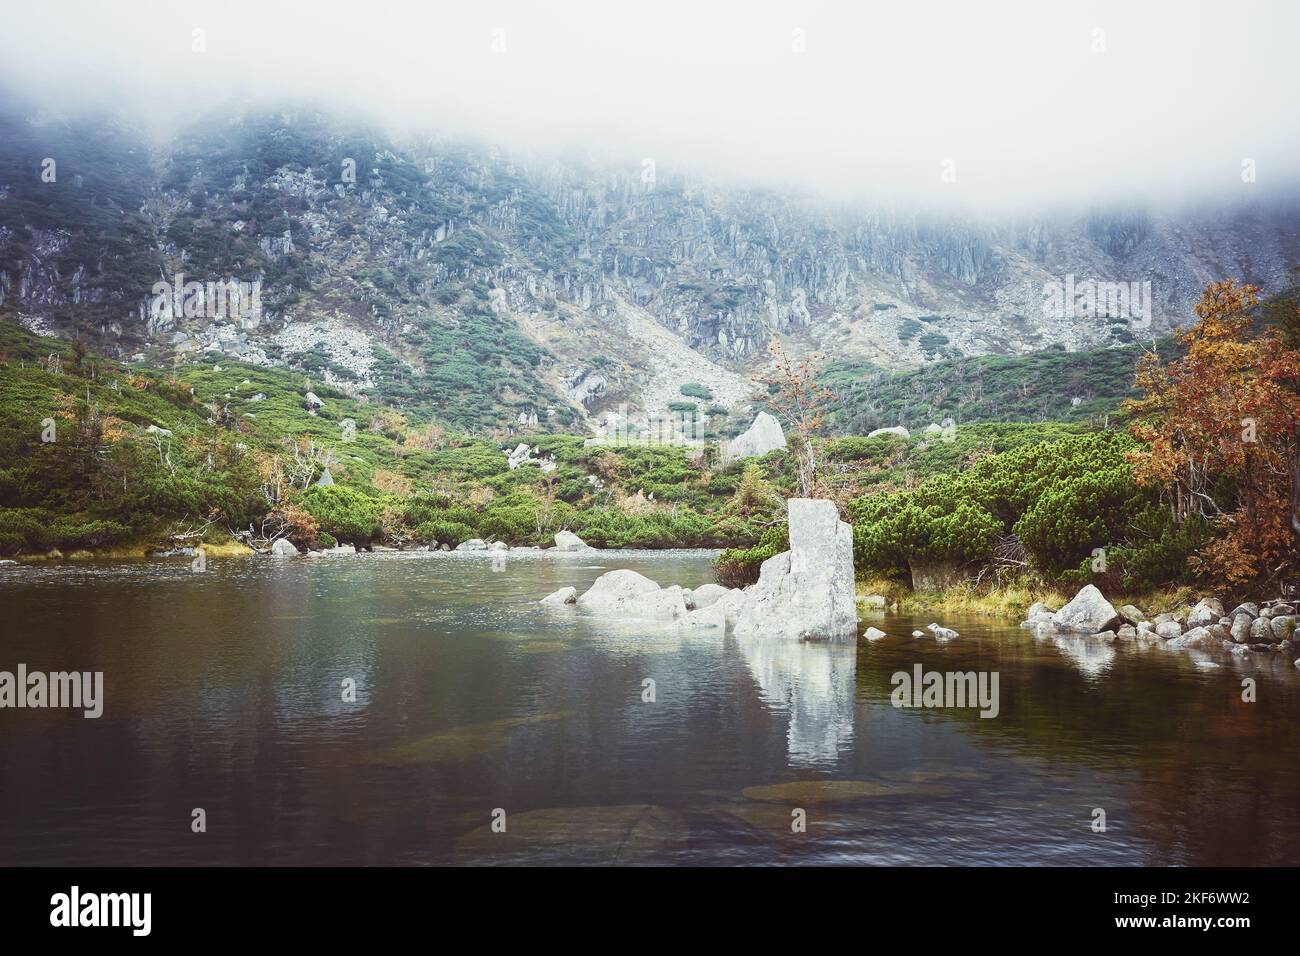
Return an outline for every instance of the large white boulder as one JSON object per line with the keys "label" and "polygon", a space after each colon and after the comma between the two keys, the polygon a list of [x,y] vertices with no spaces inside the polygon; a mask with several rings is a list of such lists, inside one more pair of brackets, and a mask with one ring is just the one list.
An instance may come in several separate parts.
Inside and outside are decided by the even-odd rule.
{"label": "large white boulder", "polygon": [[519,443],[512,452],[508,453],[508,466],[510,470],[515,470],[529,458],[530,452],[529,446],[525,443]]}
{"label": "large white boulder", "polygon": [[894,426],[875,429],[866,436],[872,438],[889,435],[904,438],[910,438],[910,432],[905,426]]}
{"label": "large white boulder", "polygon": [[606,616],[615,616],[625,619],[660,620],[674,621],[685,617],[688,612],[685,599],[686,593],[680,586],[661,588],[656,582],[630,569],[619,569],[602,574],[585,593],[576,599],[579,608]]}
{"label": "large white boulder", "polygon": [[731,590],[717,583],[707,583],[692,590],[692,602],[696,609],[703,609],[711,606]]}
{"label": "large white boulder", "polygon": [[1214,598],[1206,598],[1197,603],[1188,616],[1187,623],[1189,628],[1203,627],[1211,624],[1218,623],[1225,614],[1224,606],[1220,601]]}
{"label": "large white boulder", "polygon": [[1118,612],[1094,585],[1089,584],[1080,590],[1073,599],[1052,616],[1052,625],[1059,630],[1090,634],[1099,633],[1119,626],[1120,622]]}
{"label": "large white boulder", "polygon": [[298,549],[290,540],[283,538],[279,538],[273,543],[271,549],[271,553],[276,556],[296,556],[300,554]]}
{"label": "large white boulder", "polygon": [[768,559],[761,565],[759,582],[744,591],[744,603],[735,613],[736,637],[772,636],[799,639],[834,639],[857,640],[857,616],[851,527],[840,519],[833,501],[817,499],[791,499],[788,503],[790,550]]}
{"label": "large white boulder", "polygon": [[555,534],[555,549],[561,551],[574,551],[587,549],[589,546],[578,536],[572,532],[567,530],[561,530]]}
{"label": "large white boulder", "polygon": [[764,455],[775,449],[788,447],[781,425],[777,419],[767,412],[760,412],[746,431],[727,443],[723,460],[734,461]]}

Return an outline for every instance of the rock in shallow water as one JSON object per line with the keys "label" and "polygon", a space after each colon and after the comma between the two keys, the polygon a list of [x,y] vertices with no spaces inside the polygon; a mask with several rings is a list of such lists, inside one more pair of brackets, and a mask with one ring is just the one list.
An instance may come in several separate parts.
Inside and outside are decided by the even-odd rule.
{"label": "rock in shallow water", "polygon": [[857,640],[857,612],[852,547],[852,528],[840,519],[833,501],[818,499],[791,499],[788,503],[790,550],[768,559],[761,565],[759,582],[744,591],[745,599],[734,620],[737,637],[772,636],[800,639],[834,639]]}
{"label": "rock in shallow water", "polygon": [[1094,585],[1089,584],[1080,590],[1073,599],[1053,616],[1052,623],[1057,629],[1079,633],[1093,634],[1109,630],[1120,623],[1118,613]]}
{"label": "rock in shallow water", "polygon": [[1050,606],[1042,602],[1036,602],[1031,605],[1026,613],[1026,621],[1031,623],[1041,618],[1048,620],[1049,622],[1056,613],[1056,609],[1051,608]]}
{"label": "rock in shallow water", "polygon": [[555,549],[561,551],[573,551],[584,550],[589,547],[581,538],[572,532],[563,530],[555,534]]}
{"label": "rock in shallow water", "polygon": [[716,583],[707,583],[692,590],[692,602],[697,610],[707,608],[732,590]]}
{"label": "rock in shallow water", "polygon": [[541,600],[539,603],[545,605],[565,605],[574,604],[576,600],[576,588],[572,586],[567,586],[556,591]]}
{"label": "rock in shallow water", "polygon": [[1251,615],[1239,609],[1234,615],[1230,630],[1230,636],[1233,641],[1239,644],[1245,644],[1249,642],[1251,628],[1255,618]]}

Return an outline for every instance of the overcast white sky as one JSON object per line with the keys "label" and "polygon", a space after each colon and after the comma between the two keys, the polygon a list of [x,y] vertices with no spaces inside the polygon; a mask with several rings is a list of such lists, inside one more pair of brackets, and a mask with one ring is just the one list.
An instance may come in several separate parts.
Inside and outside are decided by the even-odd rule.
{"label": "overcast white sky", "polygon": [[[653,156],[662,168],[693,165],[722,178],[784,182],[847,197],[1002,204],[1046,201],[1243,195],[1242,161],[1255,160],[1259,191],[1295,184],[1300,124],[1300,2],[1285,0],[1088,2],[1080,0],[790,2],[701,0],[473,2],[354,0],[180,2],[176,0],[43,0],[9,8],[0,38],[0,81],[55,108],[108,101],[160,123],[198,115],[231,97],[300,97],[367,112],[383,122],[455,132],[523,149],[598,148],[624,162]],[[193,52],[195,29],[203,29],[206,51]],[[955,169],[956,182],[943,182],[944,168]]]}

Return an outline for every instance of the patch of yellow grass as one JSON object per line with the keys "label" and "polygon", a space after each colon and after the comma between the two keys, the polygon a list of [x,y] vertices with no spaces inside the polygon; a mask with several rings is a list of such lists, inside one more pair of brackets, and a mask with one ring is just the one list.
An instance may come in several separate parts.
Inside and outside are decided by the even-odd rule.
{"label": "patch of yellow grass", "polygon": [[[916,592],[906,585],[893,579],[870,577],[857,581],[858,598],[870,595],[881,595],[900,612],[941,611],[1020,619],[1032,604],[1040,601],[1057,610],[1077,594],[1077,589],[1064,590],[1030,575],[1016,579],[979,585],[963,584],[940,591]],[[1191,586],[1181,585],[1155,589],[1137,594],[1104,594],[1116,609],[1131,603],[1150,617],[1192,606],[1209,592]]]}
{"label": "patch of yellow grass", "polygon": [[221,542],[206,542],[202,545],[202,549],[207,557],[228,557],[247,556],[253,554],[253,550],[241,542],[232,539]]}

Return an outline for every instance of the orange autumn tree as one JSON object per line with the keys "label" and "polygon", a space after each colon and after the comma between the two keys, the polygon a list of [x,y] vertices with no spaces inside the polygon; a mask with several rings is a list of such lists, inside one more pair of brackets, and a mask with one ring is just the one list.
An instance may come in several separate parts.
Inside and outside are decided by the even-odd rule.
{"label": "orange autumn tree", "polygon": [[1187,351],[1182,359],[1163,364],[1153,352],[1142,356],[1135,382],[1145,395],[1126,404],[1136,415],[1132,431],[1146,446],[1128,454],[1139,483],[1163,488],[1177,523],[1196,517],[1209,520],[1220,533],[1191,560],[1193,570],[1234,587],[1276,578],[1296,569],[1300,550],[1300,351],[1288,347],[1275,329],[1255,335],[1251,314],[1258,302],[1258,288],[1230,279],[1208,285],[1195,310],[1199,321],[1174,335]]}
{"label": "orange autumn tree", "polygon": [[812,438],[824,425],[828,405],[836,398],[830,390],[815,381],[821,367],[821,355],[814,355],[797,362],[789,357],[774,338],[769,346],[772,363],[771,371],[759,380],[769,387],[768,404],[779,418],[792,428],[788,441],[796,461],[800,497],[832,497],[818,479],[816,454]]}

